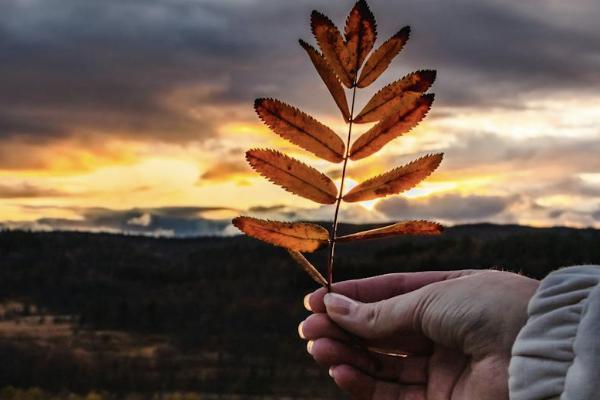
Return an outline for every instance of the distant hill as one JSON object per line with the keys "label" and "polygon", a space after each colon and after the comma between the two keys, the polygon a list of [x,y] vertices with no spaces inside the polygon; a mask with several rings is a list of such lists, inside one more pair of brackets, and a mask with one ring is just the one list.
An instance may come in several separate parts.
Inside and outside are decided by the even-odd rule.
{"label": "distant hill", "polygon": [[[284,251],[245,237],[181,239],[164,239],[89,233],[0,231],[0,360],[0,386],[39,387],[52,391],[67,390],[81,392],[98,389],[114,393],[149,392],[178,389],[205,393],[335,398],[339,396],[326,374],[311,361],[296,333],[296,326],[307,314],[302,305],[302,296],[316,287],[289,259]],[[591,229],[541,228],[480,224],[451,227],[441,237],[408,237],[340,246],[335,280],[372,276],[389,272],[499,267],[540,278],[557,267],[585,263],[600,263],[600,231]],[[324,265],[325,251],[311,257],[318,265]],[[354,231],[368,227],[342,225],[341,231]]]}

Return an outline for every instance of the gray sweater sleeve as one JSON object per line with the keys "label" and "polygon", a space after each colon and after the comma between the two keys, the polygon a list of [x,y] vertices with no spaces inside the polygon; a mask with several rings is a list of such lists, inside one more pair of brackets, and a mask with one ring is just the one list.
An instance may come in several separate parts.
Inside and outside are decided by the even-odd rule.
{"label": "gray sweater sleeve", "polygon": [[589,265],[566,268],[553,272],[544,279],[528,306],[528,321],[519,334],[512,350],[512,356],[509,369],[510,400],[558,399],[563,400],[600,400],[600,266]]}

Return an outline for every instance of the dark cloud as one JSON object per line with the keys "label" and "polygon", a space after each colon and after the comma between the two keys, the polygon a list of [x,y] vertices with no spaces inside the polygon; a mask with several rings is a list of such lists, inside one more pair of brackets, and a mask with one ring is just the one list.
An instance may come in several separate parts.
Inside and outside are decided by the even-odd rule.
{"label": "dark cloud", "polygon": [[[382,24],[396,15],[402,15],[414,28],[414,42],[409,49],[408,63],[412,65],[433,65],[440,70],[438,84],[435,89],[439,94],[437,103],[476,106],[484,104],[500,104],[510,107],[520,107],[519,99],[531,91],[583,90],[600,82],[600,44],[596,39],[600,31],[597,25],[589,24],[588,29],[565,24],[564,11],[554,9],[548,4],[537,3],[535,10],[527,8],[517,1],[482,1],[462,0],[444,3],[432,0],[420,2],[394,2],[394,5],[381,4],[381,8],[396,8],[385,13],[381,20]],[[600,6],[589,1],[587,8],[590,14],[600,17]]]}
{"label": "dark cloud", "polygon": [[555,183],[552,183],[543,188],[543,193],[547,195],[558,194],[563,194],[595,198],[593,197],[600,198],[600,185],[594,185],[578,177],[568,177]]}
{"label": "dark cloud", "polygon": [[443,196],[434,196],[424,199],[413,200],[402,198],[395,198],[383,201],[377,204],[376,209],[391,219],[438,219],[456,222],[466,222],[485,221],[506,211],[509,206],[517,200],[515,197],[479,196],[464,196],[452,194]]}
{"label": "dark cloud", "polygon": [[278,212],[286,209],[286,205],[275,205],[273,206],[259,206],[251,207],[247,210],[252,213],[261,213]]}
{"label": "dark cloud", "polygon": [[44,188],[25,183],[15,185],[1,184],[0,182],[0,199],[14,199],[37,198],[47,198],[68,196],[67,193],[57,190]]}
{"label": "dark cloud", "polygon": [[[444,162],[442,168],[446,171],[452,171],[472,169],[482,172],[491,171],[497,173],[510,171],[521,174],[528,172],[542,172],[538,177],[545,177],[549,179],[549,183],[556,185],[559,180],[561,185],[574,184],[563,181],[565,175],[584,172],[592,172],[600,170],[600,158],[596,156],[600,151],[600,142],[596,137],[566,138],[554,136],[533,137],[527,139],[511,140],[489,131],[457,132],[457,140],[446,148],[440,149],[445,152]],[[543,170],[552,171],[552,176],[544,175]]]}
{"label": "dark cloud", "polygon": [[[176,141],[201,140],[213,134],[224,109],[230,119],[238,109],[236,118],[255,120],[249,105],[254,96],[271,95],[282,96],[291,101],[335,112],[319,80],[296,43],[298,37],[309,38],[308,17],[311,8],[323,9],[340,25],[352,3],[327,4],[316,0],[285,2],[277,0],[225,1],[180,1],[98,0],[92,1],[62,0],[59,7],[51,2],[4,0],[0,7],[0,136],[54,137],[67,135],[108,134]],[[597,86],[600,77],[599,4],[593,1],[583,1],[571,6],[568,14],[556,5],[536,4],[535,11],[518,1],[430,0],[417,2],[372,0],[371,5],[379,21],[382,39],[404,24],[412,24],[414,34],[406,53],[390,72],[390,78],[398,75],[399,65],[409,68],[433,67],[441,69],[437,90],[440,104],[482,106],[485,102],[517,106],[515,98],[532,91],[577,90]],[[567,19],[576,12],[577,25]]]}
{"label": "dark cloud", "polygon": [[199,180],[199,184],[201,184],[205,181],[219,181],[228,180],[238,175],[247,175],[251,173],[251,170],[245,162],[241,161],[222,161],[224,162],[219,162],[213,165],[200,176]]}
{"label": "dark cloud", "polygon": [[556,219],[559,218],[564,215],[566,211],[564,210],[553,210],[548,213],[548,217],[552,219]]}

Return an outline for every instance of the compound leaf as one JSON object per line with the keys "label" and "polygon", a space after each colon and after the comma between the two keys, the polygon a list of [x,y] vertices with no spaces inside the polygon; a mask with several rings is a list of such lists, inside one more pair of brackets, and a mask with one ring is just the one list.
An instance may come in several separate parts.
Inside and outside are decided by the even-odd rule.
{"label": "compound leaf", "polygon": [[328,244],[329,232],[324,228],[318,225],[306,223],[292,223],[264,220],[243,216],[235,218],[231,223],[247,235],[273,245],[297,251],[310,253]]}
{"label": "compound leaf", "polygon": [[327,280],[323,276],[303,255],[303,254],[295,250],[287,249],[288,252],[292,258],[312,279],[316,282],[322,286],[327,286]]}
{"label": "compound leaf", "polygon": [[377,37],[377,31],[376,22],[374,16],[365,0],[360,0],[355,3],[346,20],[345,30],[346,48],[349,55],[348,64],[345,68],[353,81],[356,79],[357,73],[368,55],[373,48]]}
{"label": "compound leaf", "polygon": [[350,122],[350,112],[345,92],[338,78],[329,65],[322,54],[312,46],[303,40],[299,40],[300,44],[308,54],[318,73],[327,87],[339,108],[342,113],[343,117],[346,122]]}
{"label": "compound leaf", "polygon": [[[417,98],[412,108],[401,110],[380,122],[357,139],[350,149],[350,159],[357,160],[370,156],[379,150],[392,140],[408,132],[420,123],[420,122],[427,114],[430,109],[434,99],[434,94],[425,94]],[[411,105],[410,100],[404,104]]]}
{"label": "compound leaf", "polygon": [[313,34],[325,58],[344,85],[349,88],[353,88],[353,80],[346,67],[352,62],[345,42],[341,34],[338,29],[329,18],[317,11],[313,11],[311,15],[311,26]]}
{"label": "compound leaf", "polygon": [[357,83],[358,88],[365,88],[375,81],[388,67],[393,59],[402,49],[408,40],[410,35],[410,27],[406,26],[380,46],[369,58],[362,70]]}
{"label": "compound leaf", "polygon": [[440,235],[443,231],[443,226],[437,223],[426,221],[408,221],[404,222],[401,222],[388,226],[356,233],[336,238],[336,241],[341,242],[347,242],[364,240],[384,238],[400,235]]}
{"label": "compound leaf", "polygon": [[319,157],[332,162],[337,163],[343,161],[345,149],[345,144],[337,134],[332,130],[312,117],[304,113],[298,109],[280,101],[272,99],[259,98],[255,102],[255,109],[261,120],[277,134],[295,144]]}
{"label": "compound leaf", "polygon": [[347,202],[357,202],[371,200],[403,192],[412,188],[429,176],[440,164],[444,154],[435,154],[423,157],[403,166],[394,169],[388,172],[370,179],[353,188],[350,192],[343,196],[343,200]]}
{"label": "compound leaf", "polygon": [[418,99],[418,95],[427,91],[436,79],[436,71],[430,70],[421,70],[410,74],[388,85],[376,93],[370,100],[360,113],[354,119],[354,123],[365,123],[378,121],[391,115],[396,112],[400,112],[413,104]]}
{"label": "compound leaf", "polygon": [[321,204],[332,204],[336,202],[337,198],[337,188],[330,178],[311,167],[295,159],[274,150],[253,149],[246,152],[246,159],[253,169],[272,182],[282,187],[288,191]]}

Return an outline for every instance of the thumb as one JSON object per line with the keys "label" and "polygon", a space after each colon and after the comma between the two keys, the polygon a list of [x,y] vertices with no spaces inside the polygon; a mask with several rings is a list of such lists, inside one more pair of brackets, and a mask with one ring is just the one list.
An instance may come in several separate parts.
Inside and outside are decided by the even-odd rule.
{"label": "thumb", "polygon": [[329,293],[323,297],[328,316],[341,327],[349,332],[366,339],[373,339],[384,338],[398,331],[415,330],[415,315],[417,310],[415,297],[410,293],[373,303],[362,303],[336,293]]}

